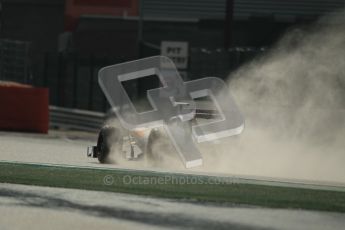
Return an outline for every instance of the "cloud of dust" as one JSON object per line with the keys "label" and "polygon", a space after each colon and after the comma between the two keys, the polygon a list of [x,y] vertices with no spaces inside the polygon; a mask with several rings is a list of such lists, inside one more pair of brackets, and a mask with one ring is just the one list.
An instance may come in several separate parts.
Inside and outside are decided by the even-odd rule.
{"label": "cloud of dust", "polygon": [[217,145],[201,144],[204,158],[204,167],[200,170],[236,174],[322,181],[328,181],[345,183],[345,25],[345,10],[324,17],[306,28],[296,28],[289,30],[281,40],[264,55],[245,65],[230,75],[228,82],[232,93],[244,115],[246,120],[246,126],[243,134],[238,137],[223,139]]}
{"label": "cloud of dust", "polygon": [[[191,170],[198,171],[239,175],[258,176],[345,183],[345,26],[345,11],[340,11],[320,19],[314,24],[304,28],[292,28],[267,52],[253,61],[243,66],[229,76],[228,83],[232,93],[246,119],[246,126],[244,132],[239,136],[222,139],[213,143],[206,142],[199,144],[204,160],[204,166]],[[158,167],[170,170],[183,169],[183,165],[175,152],[176,156],[174,160],[161,158]],[[128,161],[112,154],[114,159],[120,166],[134,168],[153,167],[146,162]],[[171,143],[164,143],[157,141],[154,148],[163,155],[172,147]],[[113,126],[118,126],[118,122],[114,120],[108,123]]]}

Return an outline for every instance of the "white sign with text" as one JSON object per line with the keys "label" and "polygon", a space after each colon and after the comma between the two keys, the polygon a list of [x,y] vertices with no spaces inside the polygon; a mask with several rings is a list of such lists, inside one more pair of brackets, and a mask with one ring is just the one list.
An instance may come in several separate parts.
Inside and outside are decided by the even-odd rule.
{"label": "white sign with text", "polygon": [[161,55],[169,57],[174,62],[175,66],[179,69],[187,69],[188,65],[188,42],[174,41],[162,41],[161,46]]}

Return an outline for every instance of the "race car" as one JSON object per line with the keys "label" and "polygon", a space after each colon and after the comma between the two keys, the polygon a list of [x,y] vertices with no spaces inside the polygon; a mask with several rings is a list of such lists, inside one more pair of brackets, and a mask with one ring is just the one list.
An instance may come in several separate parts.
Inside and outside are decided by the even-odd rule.
{"label": "race car", "polygon": [[[147,162],[154,162],[156,163],[162,161],[166,154],[156,150],[152,147],[156,144],[160,144],[162,146],[171,146],[170,139],[163,127],[159,128],[142,128],[131,131],[124,129],[112,114],[105,126],[101,128],[98,136],[97,145],[88,147],[87,152],[87,156],[93,158],[98,158],[100,163],[117,163],[119,158],[130,160],[143,160]],[[193,124],[200,124],[204,122],[209,122],[211,119],[214,120],[220,119],[220,115],[212,102],[207,100],[195,100],[196,109],[194,118],[189,121],[190,122],[189,126],[190,130]],[[173,154],[177,157],[177,152],[172,149],[169,154]],[[116,156],[109,157],[111,153]]]}
{"label": "race car", "polygon": [[[100,131],[97,146],[90,146],[87,151],[87,156],[99,159],[100,163],[115,163],[124,158],[130,160],[143,159],[161,162],[161,158],[168,157],[167,147],[171,142],[174,147],[175,156],[179,156],[186,168],[201,166],[203,162],[201,154],[196,144],[207,141],[213,141],[221,138],[240,134],[244,127],[244,120],[224,81],[215,77],[208,77],[192,80],[184,81],[180,75],[173,61],[166,56],[155,56],[104,67],[98,73],[99,84],[102,90],[118,119],[118,122],[108,122]],[[151,83],[155,83],[155,86],[140,90],[140,79],[143,80],[148,77]],[[152,109],[144,108],[143,112],[138,111],[139,107],[136,106],[133,99],[147,101],[146,105]],[[156,151],[154,145],[168,143]],[[130,96],[134,92],[144,92],[141,96]],[[127,89],[126,85],[134,81],[133,88]]]}

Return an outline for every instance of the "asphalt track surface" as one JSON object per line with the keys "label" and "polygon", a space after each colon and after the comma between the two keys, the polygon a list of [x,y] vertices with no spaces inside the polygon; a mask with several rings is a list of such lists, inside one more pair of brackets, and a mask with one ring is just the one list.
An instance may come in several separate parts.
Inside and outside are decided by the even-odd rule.
{"label": "asphalt track surface", "polygon": [[44,165],[50,165],[66,167],[81,167],[103,169],[115,169],[122,168],[132,170],[147,170],[161,172],[175,172],[191,174],[221,176],[237,178],[240,180],[245,179],[246,182],[272,185],[295,186],[299,187],[327,189],[345,191],[345,183],[341,182],[328,181],[320,180],[321,181],[306,180],[303,177],[299,178],[268,177],[265,175],[243,175],[214,172],[206,172],[196,168],[186,170],[182,166],[176,169],[156,168],[149,168],[140,162],[132,161],[126,161],[126,165],[104,164],[100,164],[97,159],[86,158],[86,146],[95,145],[97,138],[97,133],[65,131],[58,131],[50,130],[49,135],[33,134],[28,134],[9,132],[0,132],[0,162],[14,162]]}
{"label": "asphalt track surface", "polygon": [[[127,229],[213,229],[342,229],[345,224],[345,214],[341,213],[282,209],[274,209],[251,206],[225,205],[179,200],[154,198],[150,197],[116,193],[88,191],[72,189],[54,188],[8,184],[2,183],[0,187],[0,229],[25,229],[29,226],[36,229],[64,229],[68,228],[79,229],[112,229],[116,228]],[[18,162],[50,165],[59,165],[69,167],[106,168],[116,168],[116,165],[99,165],[96,159],[88,159],[85,155],[85,146],[95,144],[96,134],[69,132],[52,132],[48,135],[41,135],[0,132],[0,162]],[[322,189],[328,187],[323,185]]]}
{"label": "asphalt track surface", "polygon": [[265,208],[246,206],[217,205],[206,203],[188,202],[170,199],[160,199],[142,196],[124,194],[44,187],[7,184],[0,184],[0,228],[5,230],[10,229],[28,229],[28,225],[32,229],[151,229],[311,229],[315,230],[342,229],[345,225],[345,214],[329,212],[322,212]]}
{"label": "asphalt track surface", "polygon": [[[90,159],[86,157],[86,147],[89,145],[94,145],[98,134],[92,134],[81,132],[76,132],[50,131],[49,135],[13,133],[9,132],[0,132],[0,141],[1,161],[22,162],[30,163],[55,164],[81,166],[91,166],[96,165],[98,159]],[[103,167],[112,167],[110,164]],[[98,168],[100,165],[101,164],[97,164]]]}

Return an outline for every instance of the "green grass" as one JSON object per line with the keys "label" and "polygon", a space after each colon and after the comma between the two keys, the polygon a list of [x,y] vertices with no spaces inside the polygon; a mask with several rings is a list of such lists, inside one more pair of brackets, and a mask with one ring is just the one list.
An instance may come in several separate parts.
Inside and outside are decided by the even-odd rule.
{"label": "green grass", "polygon": [[[118,169],[109,169],[73,168],[54,166],[45,166],[16,163],[10,163],[0,162],[0,182],[43,186],[58,187],[82,189],[147,195],[156,197],[175,198],[196,201],[254,205],[267,207],[303,209],[345,212],[345,192],[338,191],[315,190],[311,189],[273,186],[245,183],[225,183],[211,184],[206,182],[214,182],[218,179],[224,179],[219,177],[161,173],[145,171],[130,171]],[[104,184],[104,177],[110,176],[114,179],[114,183],[110,185]],[[128,183],[131,179],[135,183]],[[188,179],[190,183],[184,183]],[[167,178],[173,178],[171,181]]]}

